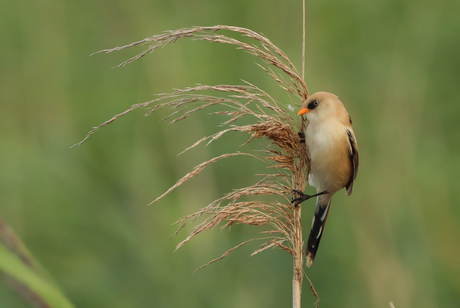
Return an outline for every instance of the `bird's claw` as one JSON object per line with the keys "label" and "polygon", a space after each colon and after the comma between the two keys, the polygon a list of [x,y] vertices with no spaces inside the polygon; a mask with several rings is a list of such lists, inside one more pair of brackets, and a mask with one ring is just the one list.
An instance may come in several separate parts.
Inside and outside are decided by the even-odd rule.
{"label": "bird's claw", "polygon": [[299,140],[300,143],[305,143],[305,133],[301,132],[298,132]]}
{"label": "bird's claw", "polygon": [[328,193],[326,192],[328,191],[323,191],[319,193],[312,195],[308,195],[303,193],[302,191],[293,189],[292,191],[300,195],[301,196],[297,198],[293,198],[291,201],[291,205],[292,204],[297,208],[300,204],[309,199],[313,197],[314,197]]}

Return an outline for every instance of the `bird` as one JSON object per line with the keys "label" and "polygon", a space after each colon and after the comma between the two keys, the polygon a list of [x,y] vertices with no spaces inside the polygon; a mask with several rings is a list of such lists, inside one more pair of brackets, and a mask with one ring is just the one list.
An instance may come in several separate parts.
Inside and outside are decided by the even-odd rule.
{"label": "bird", "polygon": [[302,104],[297,115],[305,115],[309,122],[305,132],[299,132],[301,142],[305,142],[310,161],[309,184],[317,189],[317,194],[307,195],[302,192],[295,190],[301,197],[291,200],[295,206],[312,197],[317,197],[315,213],[313,218],[312,225],[306,248],[307,267],[311,266],[315,258],[330,208],[332,198],[335,193],[345,187],[346,195],[351,195],[353,187],[358,171],[359,164],[358,145],[352,125],[352,120],[343,104],[336,95],[326,92],[317,92],[308,97]]}

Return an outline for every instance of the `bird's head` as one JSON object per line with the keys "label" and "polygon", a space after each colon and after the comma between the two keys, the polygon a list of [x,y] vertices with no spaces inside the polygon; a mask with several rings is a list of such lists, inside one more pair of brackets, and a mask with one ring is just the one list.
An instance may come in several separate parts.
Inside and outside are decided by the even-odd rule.
{"label": "bird's head", "polygon": [[307,119],[312,120],[316,118],[320,119],[329,115],[334,112],[338,109],[344,108],[337,96],[331,93],[325,92],[317,92],[308,97],[306,101],[302,104],[301,108],[298,113],[298,115],[306,115]]}

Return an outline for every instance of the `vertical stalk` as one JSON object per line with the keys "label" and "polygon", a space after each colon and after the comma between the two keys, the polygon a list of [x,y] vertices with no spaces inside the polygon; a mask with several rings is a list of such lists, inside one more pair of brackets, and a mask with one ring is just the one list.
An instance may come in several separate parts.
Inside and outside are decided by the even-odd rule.
{"label": "vertical stalk", "polygon": [[301,205],[294,209],[294,228],[295,234],[294,249],[293,288],[293,308],[301,308],[301,298],[303,275],[303,241],[302,236],[301,213]]}
{"label": "vertical stalk", "polygon": [[303,29],[302,48],[302,79],[305,80],[305,60],[306,42],[306,22],[305,24],[306,18],[306,7],[305,0],[303,0]]}

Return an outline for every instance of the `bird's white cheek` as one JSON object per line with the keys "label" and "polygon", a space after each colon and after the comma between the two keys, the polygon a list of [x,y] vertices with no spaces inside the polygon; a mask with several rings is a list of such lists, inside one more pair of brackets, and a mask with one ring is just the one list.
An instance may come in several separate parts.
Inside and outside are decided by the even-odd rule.
{"label": "bird's white cheek", "polygon": [[309,111],[306,115],[305,113],[306,118],[310,121],[311,124],[312,119],[313,121],[314,116],[315,115],[310,112]]}

